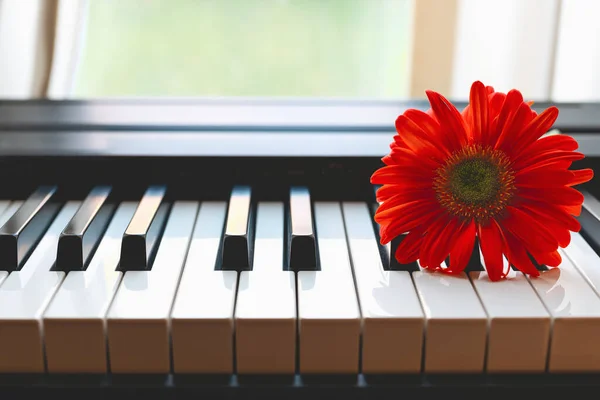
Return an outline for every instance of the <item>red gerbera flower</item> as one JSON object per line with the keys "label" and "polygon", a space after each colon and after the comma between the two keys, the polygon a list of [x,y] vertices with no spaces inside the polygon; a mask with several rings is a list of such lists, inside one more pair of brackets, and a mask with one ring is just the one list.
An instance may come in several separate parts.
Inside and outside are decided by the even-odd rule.
{"label": "red gerbera flower", "polygon": [[[504,269],[503,255],[516,268],[526,274],[538,277],[539,273],[529,256],[540,264],[555,267],[562,263],[558,247],[566,247],[570,242],[570,231],[578,232],[581,226],[575,217],[580,214],[584,196],[572,186],[589,181],[594,176],[591,169],[569,170],[572,162],[584,158],[583,154],[575,151],[579,146],[572,137],[562,134],[546,135],[558,116],[558,108],[550,107],[538,115],[518,90],[500,93],[478,81],[471,86],[469,104],[461,114],[444,96],[432,91],[426,93],[432,108],[427,112],[410,109],[396,119],[396,135],[389,154],[382,159],[386,165],[372,174],[371,183],[383,185],[377,190],[378,209],[374,218],[380,225],[381,244],[386,244],[399,235],[407,233],[394,255],[400,264],[418,261],[422,267],[457,274],[467,267],[477,235],[490,280],[501,280],[509,271]],[[449,266],[440,267],[449,256]]]}

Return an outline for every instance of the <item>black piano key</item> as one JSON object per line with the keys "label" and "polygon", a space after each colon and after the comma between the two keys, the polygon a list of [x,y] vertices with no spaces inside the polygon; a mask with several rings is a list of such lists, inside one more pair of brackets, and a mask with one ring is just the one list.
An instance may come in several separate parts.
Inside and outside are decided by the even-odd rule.
{"label": "black piano key", "polygon": [[252,208],[252,194],[250,186],[235,186],[232,191],[228,207],[227,217],[223,239],[221,262],[221,269],[226,270],[251,270],[252,261],[254,226],[254,212]]}
{"label": "black piano key", "polygon": [[391,240],[389,270],[406,271],[419,271],[420,269],[418,262],[416,261],[409,263],[403,264],[398,262],[395,256],[397,248],[401,244],[403,239],[405,238],[407,234],[402,234]]}
{"label": "black piano key", "polygon": [[580,216],[577,218],[581,225],[581,234],[583,237],[598,255],[600,255],[600,201],[593,195],[586,191],[581,191],[584,196],[584,200],[582,210]]}
{"label": "black piano key", "polygon": [[56,269],[66,271],[85,270],[87,264],[96,248],[112,216],[116,206],[114,203],[107,201],[111,192],[111,186],[97,186],[87,196],[78,210],[61,234],[58,245]]}
{"label": "black piano key", "polygon": [[484,266],[482,261],[482,257],[480,249],[479,242],[478,238],[475,238],[474,245],[472,251],[471,256],[465,269],[464,270],[465,272],[478,271],[484,271]]}
{"label": "black piano key", "polygon": [[16,271],[21,268],[43,235],[58,212],[61,204],[54,200],[53,197],[57,191],[57,186],[41,186],[32,193],[16,212],[0,229],[0,270],[9,271]]}
{"label": "black piano key", "polygon": [[122,241],[119,270],[123,271],[138,270],[150,270],[165,226],[170,208],[170,203],[165,201],[166,190],[166,186],[150,186],[146,191],[141,200],[132,219],[127,228]]}
{"label": "black piano key", "polygon": [[308,188],[304,187],[292,187],[290,190],[288,224],[288,238],[287,242],[288,262],[288,269],[296,271],[305,270],[314,270],[318,269],[318,265],[314,224],[311,206],[310,194]]}

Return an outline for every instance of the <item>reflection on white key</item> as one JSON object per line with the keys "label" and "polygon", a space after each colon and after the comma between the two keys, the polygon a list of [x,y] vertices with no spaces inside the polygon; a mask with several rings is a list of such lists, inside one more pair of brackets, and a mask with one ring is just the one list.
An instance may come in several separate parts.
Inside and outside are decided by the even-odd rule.
{"label": "reflection on white key", "polygon": [[598,267],[600,264],[600,258],[593,249],[579,233],[575,232],[571,232],[571,243],[564,249],[562,249],[563,254],[567,256],[572,263],[599,295],[600,295],[600,268]]}
{"label": "reflection on white key", "polygon": [[231,270],[221,270],[215,271],[215,267],[226,214],[226,202],[203,202],[200,208],[186,262],[177,293],[171,316],[172,323],[173,363],[175,373],[233,373],[233,318],[238,272]]}
{"label": "reflection on white key", "polygon": [[61,210],[21,270],[12,272],[4,282],[0,288],[0,372],[44,373],[43,339],[41,329],[41,317],[47,305],[64,278],[66,272],[58,271],[50,271],[56,260],[58,240],[61,232],[78,209],[80,202],[71,201],[67,203]]}
{"label": "reflection on white key", "polygon": [[296,339],[296,299],[295,276],[293,271],[283,271],[284,235],[284,210],[283,203],[265,203],[258,204],[254,251],[253,271],[241,271],[236,304],[235,324],[237,372],[254,374],[265,373],[282,373],[293,374],[295,369]]}
{"label": "reflection on white key", "polygon": [[358,373],[359,359],[360,315],[350,262],[343,220],[339,203],[329,202],[316,202],[314,206],[321,271],[298,271],[298,296],[300,372],[304,374],[319,373]]}
{"label": "reflection on white key", "polygon": [[362,335],[362,373],[417,373],[421,372],[422,346],[424,327],[424,315],[409,272],[405,271],[385,271],[382,264],[379,249],[374,232],[370,214],[366,203],[348,202],[343,204],[343,211],[363,320]]}
{"label": "reflection on white key", "polygon": [[540,278],[528,278],[552,316],[553,320],[552,335],[548,365],[548,372],[564,373],[569,372],[583,372],[600,371],[600,347],[596,343],[600,334],[600,299],[591,287],[567,258],[563,256],[563,260],[559,268],[541,272]]}
{"label": "reflection on white key", "polygon": [[197,202],[180,201],[173,204],[151,271],[126,271],[107,316],[108,340],[110,356],[110,365],[112,373],[168,373],[170,369],[169,342],[168,332],[169,314],[188,247],[198,206]]}
{"label": "reflection on white key", "polygon": [[[18,209],[22,205],[21,201],[10,202],[8,201],[0,201],[0,227],[6,223]],[[8,275],[8,271],[4,271],[0,270],[0,286]]]}
{"label": "reflection on white key", "polygon": [[485,351],[487,335],[487,317],[467,275],[463,272],[457,275],[450,275],[423,270],[411,273],[413,277],[426,317],[425,358],[424,369],[426,373],[483,373]]}
{"label": "reflection on white key", "polygon": [[122,277],[122,272],[116,270],[119,262],[122,237],[137,207],[137,202],[125,202],[119,206],[86,271],[70,271],[44,314],[44,327],[48,373],[107,373],[107,356],[105,325],[105,317]]}
{"label": "reflection on white key", "polygon": [[550,316],[526,278],[522,273],[511,270],[506,280],[495,282],[490,281],[486,272],[471,272],[470,276],[482,303],[489,317],[488,348],[486,372],[491,373],[544,372],[546,367],[547,354],[551,323]]}

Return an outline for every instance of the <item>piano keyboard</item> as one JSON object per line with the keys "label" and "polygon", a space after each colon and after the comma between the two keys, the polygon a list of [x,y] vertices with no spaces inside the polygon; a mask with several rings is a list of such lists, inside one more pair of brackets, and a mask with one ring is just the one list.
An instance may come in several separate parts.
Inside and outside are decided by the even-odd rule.
{"label": "piano keyboard", "polygon": [[307,187],[294,187],[279,201],[256,199],[251,186],[233,186],[229,200],[171,200],[165,186],[150,186],[138,200],[120,200],[109,186],[97,186],[82,200],[61,200],[57,186],[40,186],[25,199],[0,201],[0,374],[211,374],[240,375],[401,374],[528,374],[591,373],[600,371],[600,256],[600,202],[586,191],[581,233],[573,233],[571,244],[560,252],[563,259],[560,269],[542,270],[540,278],[529,278],[514,270],[506,281],[491,283],[480,265],[453,277],[388,262],[391,249],[379,246],[372,202],[313,200]]}

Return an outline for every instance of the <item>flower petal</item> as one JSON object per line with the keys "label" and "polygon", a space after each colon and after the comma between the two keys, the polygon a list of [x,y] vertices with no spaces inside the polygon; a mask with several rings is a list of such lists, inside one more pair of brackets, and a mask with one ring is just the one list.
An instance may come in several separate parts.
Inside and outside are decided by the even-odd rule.
{"label": "flower petal", "polygon": [[530,112],[531,111],[530,106],[525,103],[521,103],[515,112],[509,115],[502,129],[495,144],[495,149],[499,149],[508,153],[512,153],[511,149],[515,144],[519,135],[531,121],[533,117]]}
{"label": "flower petal", "polygon": [[375,215],[376,222],[380,223],[380,234],[381,244],[385,244],[389,242],[399,235],[410,231],[421,225],[424,225],[441,214],[440,210],[431,209],[431,204],[427,203],[422,203],[416,204],[416,202],[411,204],[411,206],[403,208],[401,213],[394,217],[387,220],[378,221],[378,214]]}
{"label": "flower petal", "polygon": [[557,267],[562,263],[562,258],[559,252],[556,250],[552,252],[542,253],[530,252],[538,264],[547,266],[548,267]]}
{"label": "flower petal", "polygon": [[431,263],[430,261],[432,253],[433,244],[439,239],[440,235],[444,230],[450,222],[448,218],[438,218],[432,222],[431,226],[429,226],[425,235],[420,249],[419,256],[419,261],[422,266],[426,267],[430,267],[435,266],[440,264],[440,261],[436,264]]}
{"label": "flower petal", "polygon": [[563,208],[554,204],[539,202],[531,202],[527,203],[523,203],[519,204],[519,208],[522,208],[525,212],[530,212],[539,216],[539,219],[545,222],[552,221],[558,224],[562,229],[566,229],[575,232],[579,232],[581,228],[580,222],[570,214]]}
{"label": "flower petal", "polygon": [[513,168],[521,173],[522,172],[547,166],[554,164],[561,163],[565,161],[572,162],[580,160],[584,158],[584,154],[579,152],[563,151],[556,151],[554,152],[549,152],[542,154],[537,157],[532,158],[529,162],[521,164],[515,164]]}
{"label": "flower petal", "polygon": [[503,231],[504,246],[503,248],[510,264],[511,264],[520,271],[531,276],[539,276],[540,274],[538,270],[534,265],[528,255],[525,248],[520,240],[519,240],[509,232]]}
{"label": "flower petal", "polygon": [[592,169],[584,169],[580,170],[573,170],[569,171],[573,174],[573,176],[571,180],[568,184],[568,186],[572,186],[581,184],[589,181],[594,177],[594,173]]}
{"label": "flower petal", "polygon": [[509,205],[506,209],[508,216],[501,221],[502,226],[522,241],[528,250],[533,249],[539,252],[548,252],[556,250],[558,246],[558,240],[538,221],[526,212]]}
{"label": "flower petal", "polygon": [[515,156],[537,140],[551,129],[558,116],[558,108],[553,106],[546,109],[541,113],[535,117],[521,133],[520,136],[514,146],[512,154]]}
{"label": "flower petal", "polygon": [[463,225],[457,234],[457,240],[450,252],[450,259],[448,267],[444,270],[449,273],[458,273],[464,270],[468,264],[469,261],[472,254],[475,241],[476,231],[476,226],[473,220],[464,224]]}
{"label": "flower petal", "polygon": [[[436,145],[434,142],[436,137],[431,137],[428,132],[424,131],[423,128],[405,115],[400,115],[396,120],[395,124],[397,132],[402,141],[409,148],[417,154],[421,154],[424,153],[432,155],[439,159],[443,159],[444,155]],[[435,123],[432,119],[425,114],[427,118]]]}
{"label": "flower petal", "polygon": [[443,138],[447,138],[449,150],[452,152],[459,149],[463,146],[467,144],[467,134],[465,125],[462,116],[455,106],[444,97],[438,93],[428,90],[427,89],[426,94],[430,102],[433,111],[437,118]]}
{"label": "flower petal", "polygon": [[532,188],[552,188],[565,186],[573,179],[573,175],[571,171],[563,169],[540,168],[530,171],[523,170],[526,172],[519,171],[515,177],[515,185],[519,188],[525,187]]}
{"label": "flower petal", "polygon": [[513,89],[508,92],[498,115],[494,119],[490,131],[490,135],[488,144],[494,146],[504,128],[505,125],[511,115],[516,112],[523,101],[523,95],[518,91]]}
{"label": "flower petal", "polygon": [[480,245],[485,264],[485,268],[491,281],[494,281],[502,279],[504,266],[502,252],[502,239],[500,229],[495,220],[491,220],[489,224],[478,226],[478,233],[480,240]]}
{"label": "flower petal", "polygon": [[397,261],[401,264],[406,264],[414,262],[418,259],[419,252],[422,241],[423,231],[422,226],[418,228],[410,231],[402,240],[398,246],[394,255]]}
{"label": "flower petal", "polygon": [[559,188],[554,188],[546,190],[537,188],[536,189],[526,188],[519,188],[518,192],[518,196],[537,201],[553,203],[557,205],[568,206],[578,206],[582,204],[584,198],[582,194],[574,188],[568,187],[561,187]]}
{"label": "flower petal", "polygon": [[434,191],[430,189],[407,188],[395,194],[380,205],[377,210],[377,214],[381,214],[386,211],[399,206],[403,204],[426,200],[430,200],[434,198]]}
{"label": "flower petal", "polygon": [[477,81],[472,84],[470,94],[469,103],[470,109],[467,116],[471,118],[465,120],[469,123],[471,130],[470,135],[476,143],[480,143],[482,141],[487,141],[489,125],[489,107],[487,90],[481,81]]}
{"label": "flower petal", "polygon": [[429,176],[420,169],[407,168],[402,166],[390,165],[381,168],[374,172],[371,178],[371,184],[407,184],[407,186],[428,187],[432,187],[431,176]]}

